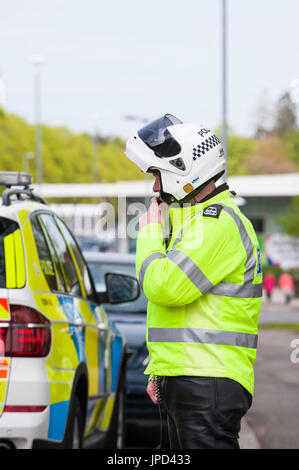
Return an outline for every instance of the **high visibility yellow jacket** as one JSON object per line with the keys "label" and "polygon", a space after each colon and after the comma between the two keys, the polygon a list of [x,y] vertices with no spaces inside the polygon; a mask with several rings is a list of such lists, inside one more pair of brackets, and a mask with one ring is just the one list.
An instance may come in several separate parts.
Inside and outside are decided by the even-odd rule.
{"label": "high visibility yellow jacket", "polygon": [[259,248],[256,235],[251,223],[241,212],[231,197],[229,189],[225,189],[204,202],[192,206],[171,208],[169,212],[172,226],[172,236],[166,248],[160,223],[151,223],[142,228],[138,235],[136,254],[136,266],[139,282],[148,300],[147,323],[147,344],[150,356],[150,362],[144,374],[163,376],[189,375],[194,376],[227,377],[239,381],[252,395],[254,390],[254,376],[253,367],[256,357],[258,322],[262,299],[262,273]]}

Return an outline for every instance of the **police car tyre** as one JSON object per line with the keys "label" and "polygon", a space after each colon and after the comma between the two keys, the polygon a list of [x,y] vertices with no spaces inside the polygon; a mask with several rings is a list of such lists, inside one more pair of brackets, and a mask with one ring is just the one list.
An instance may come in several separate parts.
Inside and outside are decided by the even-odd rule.
{"label": "police car tyre", "polygon": [[126,399],[125,376],[125,362],[123,359],[122,364],[122,368],[120,373],[118,382],[116,398],[110,425],[108,432],[107,431],[106,445],[105,447],[109,449],[120,449],[124,448],[125,444],[125,419]]}
{"label": "police car tyre", "polygon": [[65,443],[64,447],[67,449],[81,449],[83,440],[83,414],[79,399],[76,395],[71,405],[70,420],[66,433],[65,439]]}
{"label": "police car tyre", "polygon": [[2,441],[0,441],[0,450],[13,450],[14,448],[13,444],[8,441],[4,440]]}

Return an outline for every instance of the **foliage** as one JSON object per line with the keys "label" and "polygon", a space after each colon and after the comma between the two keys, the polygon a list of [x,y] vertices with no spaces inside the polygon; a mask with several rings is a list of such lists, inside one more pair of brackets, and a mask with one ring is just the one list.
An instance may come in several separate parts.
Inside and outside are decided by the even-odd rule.
{"label": "foliage", "polygon": [[246,166],[246,173],[253,174],[268,174],[291,173],[296,171],[296,166],[294,162],[286,158],[286,154],[285,141],[276,134],[270,134],[257,140],[257,152],[244,162]]}
{"label": "foliage", "polygon": [[[42,147],[44,182],[48,183],[93,182],[93,144],[91,136],[85,133],[77,135],[64,127],[52,127],[42,124]],[[2,112],[0,116],[0,166],[2,171],[23,171],[25,154],[35,151],[35,126],[28,124],[22,117]],[[118,138],[104,138],[99,140],[98,149],[98,172],[100,176],[100,181],[133,180],[144,178],[139,169],[124,156],[124,142]],[[28,161],[28,168],[35,178],[35,159]]]}
{"label": "foliage", "polygon": [[[280,101],[276,111],[276,128],[278,121],[282,124],[280,130],[268,129],[261,134],[251,138],[237,135],[229,127],[228,146],[228,175],[283,173],[299,171],[299,130],[294,128],[294,121],[286,110],[293,111],[289,98],[284,97]],[[92,137],[88,133],[75,134],[65,127],[52,127],[42,124],[42,149],[44,182],[48,183],[93,182],[93,160],[94,146]],[[23,118],[6,112],[1,107],[0,118],[0,169],[4,171],[19,171],[25,169],[31,172],[36,182],[35,159],[26,159],[25,155],[35,151],[35,126],[30,124]],[[100,182],[113,182],[119,180],[130,180],[143,179],[143,173],[124,155],[125,143],[120,137],[99,136],[97,143],[97,170]],[[259,126],[263,126],[263,122],[259,122]]]}
{"label": "foliage", "polygon": [[288,131],[296,129],[297,125],[296,110],[296,105],[292,101],[290,94],[286,91],[280,98],[277,104],[276,111],[276,121],[274,129],[278,135],[285,135]]}
{"label": "foliage", "polygon": [[248,173],[248,169],[249,163],[253,155],[255,155],[257,151],[257,142],[253,139],[231,135],[228,139],[228,175],[240,175]]}
{"label": "foliage", "polygon": [[273,274],[276,279],[284,272],[281,267],[277,266],[273,266],[269,265],[265,262],[264,264],[263,262],[262,268],[263,272],[263,276],[265,276],[270,272]]}
{"label": "foliage", "polygon": [[273,323],[265,323],[261,322],[259,325],[259,329],[284,330],[292,330],[297,333],[299,333],[299,323],[277,323],[279,322]]}
{"label": "foliage", "polygon": [[287,234],[294,237],[299,237],[299,196],[297,196],[292,198],[291,205],[286,210],[283,215],[278,215],[276,218],[277,222],[283,227],[283,231]]}
{"label": "foliage", "polygon": [[284,137],[286,156],[288,160],[293,162],[296,167],[296,170],[299,171],[299,131],[297,130],[291,130],[286,133]]}
{"label": "foliage", "polygon": [[299,170],[299,153],[296,154],[297,145],[299,148],[299,133],[294,131],[288,135],[288,139],[282,138],[276,134],[269,134],[259,138],[253,139],[236,136],[229,137],[228,142],[228,152],[229,156],[228,161],[228,171],[229,175],[262,174],[292,173]]}

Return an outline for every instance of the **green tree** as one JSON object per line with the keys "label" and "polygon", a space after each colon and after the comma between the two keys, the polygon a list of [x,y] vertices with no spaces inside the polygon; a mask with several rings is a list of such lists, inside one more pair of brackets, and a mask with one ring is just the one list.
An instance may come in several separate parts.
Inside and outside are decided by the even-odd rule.
{"label": "green tree", "polygon": [[287,159],[293,162],[296,166],[296,170],[299,171],[299,131],[297,130],[293,130],[288,132],[287,132],[284,137],[285,144],[286,148],[286,155]]}
{"label": "green tree", "polygon": [[[250,138],[237,135],[229,128],[228,145],[228,175],[236,175],[293,172],[299,170],[299,131],[294,129],[289,131],[282,136],[272,133],[259,138]],[[43,124],[42,129],[42,146],[44,183],[84,183],[93,182],[93,145],[92,136],[87,133],[75,134],[66,127],[53,127]],[[0,171],[19,171],[23,169],[24,156],[29,152],[34,153],[35,149],[35,126],[30,124],[24,118],[3,111],[0,115]],[[100,136],[98,144],[97,167],[100,182],[109,182],[144,179],[144,173],[125,156],[125,142],[118,137]],[[35,159],[28,160],[29,171],[33,174],[33,180],[36,182]]]}
{"label": "green tree", "polygon": [[267,90],[263,90],[258,100],[258,103],[256,111],[255,135],[256,138],[261,138],[267,136],[272,133],[273,123],[273,107],[270,101],[269,96]]}
{"label": "green tree", "polygon": [[228,139],[228,175],[241,175],[248,174],[249,170],[248,165],[248,161],[250,161],[253,155],[255,155],[257,151],[257,142],[253,139],[234,135],[230,135]]}
{"label": "green tree", "polygon": [[[73,182],[81,183],[93,182],[93,150],[92,137],[86,133],[80,134],[75,134],[65,127],[52,127],[42,124],[42,147],[44,183],[68,183]],[[35,127],[18,116],[2,112],[0,116],[0,171],[21,171],[23,167],[24,155],[35,150]],[[125,145],[122,139],[115,137],[101,137],[99,141],[98,154],[98,165],[99,181],[136,180],[144,177],[139,169],[124,156]],[[30,163],[29,169],[33,176],[34,181],[36,181],[35,158]]]}
{"label": "green tree", "polygon": [[286,157],[286,151],[285,140],[277,134],[270,134],[256,140],[257,145],[255,153],[252,154],[245,158],[243,163],[245,170],[245,174],[268,174],[291,173],[296,171],[295,163]]}
{"label": "green tree", "polygon": [[296,105],[292,102],[290,94],[287,92],[282,95],[278,101],[276,111],[276,120],[274,130],[276,132],[280,135],[285,135],[289,131],[293,130],[297,128]]}
{"label": "green tree", "polygon": [[291,204],[284,214],[282,214],[276,217],[276,221],[281,225],[285,233],[291,236],[295,237],[299,237],[299,196],[297,196],[292,198]]}

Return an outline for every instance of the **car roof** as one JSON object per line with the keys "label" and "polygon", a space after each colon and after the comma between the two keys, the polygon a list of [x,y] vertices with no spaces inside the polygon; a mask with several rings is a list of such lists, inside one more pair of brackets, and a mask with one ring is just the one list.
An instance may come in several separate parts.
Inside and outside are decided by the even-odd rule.
{"label": "car roof", "polygon": [[87,262],[107,263],[116,264],[135,264],[135,254],[122,253],[110,252],[105,252],[103,253],[99,252],[87,251],[83,251],[83,254]]}
{"label": "car roof", "polygon": [[53,212],[48,205],[42,204],[38,202],[31,200],[22,200],[18,201],[16,200],[12,201],[10,205],[7,206],[2,204],[2,201],[0,197],[0,216],[3,217],[9,218],[15,221],[18,221],[18,216],[19,212],[25,209],[30,212],[42,209],[51,212]]}

